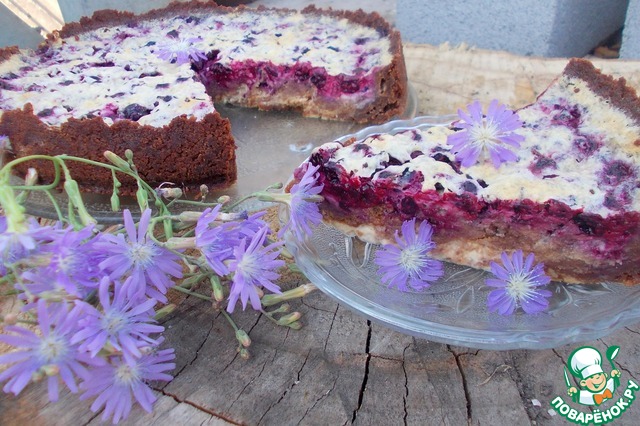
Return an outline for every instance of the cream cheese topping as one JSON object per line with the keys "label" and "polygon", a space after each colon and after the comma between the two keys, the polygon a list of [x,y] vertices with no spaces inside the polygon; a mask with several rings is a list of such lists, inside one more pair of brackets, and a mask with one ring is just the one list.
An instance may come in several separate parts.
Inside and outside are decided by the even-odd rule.
{"label": "cream cheese topping", "polygon": [[[516,131],[525,138],[519,149],[515,149],[518,161],[504,163],[497,169],[486,156],[473,166],[464,168],[454,161],[455,156],[447,142],[447,136],[456,130],[446,127],[418,128],[394,134],[373,135],[365,140],[335,150],[329,161],[340,164],[348,174],[369,178],[375,183],[377,179],[388,179],[407,170],[422,173],[422,191],[437,190],[457,193],[472,192],[485,201],[502,200],[530,200],[541,204],[552,199],[564,203],[573,209],[606,216],[624,211],[640,211],[640,152],[635,143],[640,133],[640,126],[628,118],[624,113],[590,90],[582,80],[565,76],[553,84],[533,105],[517,111],[524,126]],[[335,143],[315,150],[335,149]]]}
{"label": "cream cheese topping", "polygon": [[[392,58],[389,39],[375,30],[349,21],[325,16],[273,10],[257,13],[246,11],[219,14],[205,13],[143,21],[136,24],[101,28],[81,34],[76,37],[55,42],[45,54],[23,51],[0,64],[0,78],[18,90],[0,89],[0,111],[23,108],[26,103],[31,103],[35,112],[47,124],[57,126],[73,118],[100,116],[110,125],[114,120],[112,112],[136,103],[151,111],[139,119],[139,123],[158,127],[168,124],[175,116],[184,115],[200,119],[215,109],[202,84],[198,83],[189,63],[180,65],[159,58],[157,52],[164,44],[192,40],[195,48],[205,53],[219,51],[217,58],[224,65],[250,60],[266,61],[285,66],[301,61],[326,69],[330,75],[352,75],[364,69],[372,69],[389,64]],[[170,32],[179,34],[179,40],[169,37]]]}

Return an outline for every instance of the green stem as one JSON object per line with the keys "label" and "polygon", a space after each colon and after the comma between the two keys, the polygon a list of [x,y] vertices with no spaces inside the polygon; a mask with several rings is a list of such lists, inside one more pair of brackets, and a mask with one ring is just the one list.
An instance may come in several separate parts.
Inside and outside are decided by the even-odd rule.
{"label": "green stem", "polygon": [[226,318],[229,323],[233,328],[235,332],[239,331],[239,327],[236,325],[234,321],[231,317],[225,310],[221,310],[222,315]]}
{"label": "green stem", "polygon": [[213,300],[209,297],[196,292],[194,292],[178,286],[174,286],[170,289],[192,296],[203,300],[209,301]]}

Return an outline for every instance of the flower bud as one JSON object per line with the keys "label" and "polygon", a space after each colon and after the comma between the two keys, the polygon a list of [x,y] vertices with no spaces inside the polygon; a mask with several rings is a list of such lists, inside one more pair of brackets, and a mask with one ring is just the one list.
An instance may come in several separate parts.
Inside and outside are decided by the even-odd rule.
{"label": "flower bud", "polygon": [[68,196],[70,201],[77,210],[77,212],[83,225],[96,224],[97,222],[87,211],[83,201],[80,193],[78,184],[75,180],[71,179],[69,174],[65,173],[65,181],[63,187]]}
{"label": "flower bud", "polygon": [[46,377],[44,372],[40,369],[33,372],[31,376],[31,381],[34,383],[36,383],[42,380]]}
{"label": "flower bud", "polygon": [[200,198],[201,202],[202,200],[203,202],[209,193],[209,189],[206,184],[201,184],[199,188],[199,193],[195,198],[195,199]]}
{"label": "flower bud", "polygon": [[0,135],[0,154],[5,151],[10,151],[11,149],[11,145],[8,136],[2,135]]}
{"label": "flower bud", "polygon": [[190,211],[183,211],[185,212],[181,212],[178,216],[179,221],[185,223],[196,223],[202,215],[202,212]]}
{"label": "flower bud", "polygon": [[282,316],[277,322],[278,325],[289,325],[297,321],[302,317],[301,313],[296,311],[290,314]]}
{"label": "flower bud", "polygon": [[217,200],[218,203],[222,205],[226,204],[227,203],[231,200],[231,197],[227,195],[221,195]]}
{"label": "flower bud", "polygon": [[236,331],[236,338],[241,345],[246,348],[248,348],[251,344],[251,340],[247,333],[243,330],[240,329]]}
{"label": "flower bud", "polygon": [[34,168],[28,168],[28,170],[25,176],[25,185],[28,186],[32,186],[36,184],[38,179],[38,174],[36,169]]}
{"label": "flower bud", "polygon": [[248,350],[246,348],[242,348],[239,350],[239,354],[242,359],[247,360],[250,358],[250,354]]}
{"label": "flower bud", "polygon": [[131,164],[133,163],[133,151],[130,149],[126,149],[125,152],[125,157],[130,165]]}
{"label": "flower bud", "polygon": [[159,187],[155,189],[155,190],[158,195],[167,199],[177,198],[181,198],[183,194],[183,192],[181,188],[175,187]]}
{"label": "flower bud", "polygon": [[277,294],[269,294],[264,296],[261,301],[263,306],[271,306],[284,301],[296,298],[301,298],[317,289],[314,284],[308,283],[287,291]]}
{"label": "flower bud", "polygon": [[245,210],[240,212],[232,212],[228,213],[222,212],[218,213],[217,220],[225,222],[236,221],[242,221],[248,219],[248,214]]}
{"label": "flower bud", "polygon": [[204,278],[203,275],[199,274],[195,274],[184,279],[178,284],[181,288],[190,289]]}
{"label": "flower bud", "polygon": [[174,304],[167,304],[169,305],[164,306],[157,311],[156,312],[154,316],[154,319],[158,321],[175,311],[175,310],[177,306]]}
{"label": "flower bud", "polygon": [[218,302],[222,302],[224,299],[224,291],[220,282],[220,280],[218,276],[212,276],[211,275],[210,280],[212,287],[213,294],[214,300]]}
{"label": "flower bud", "polygon": [[120,169],[124,171],[131,171],[131,168],[129,163],[114,153],[110,151],[106,150],[103,154],[106,159],[114,165]]}
{"label": "flower bud", "polygon": [[300,322],[296,321],[296,322],[291,323],[287,325],[290,328],[296,330],[300,330],[302,328],[302,324]]}
{"label": "flower bud", "polygon": [[195,237],[170,237],[164,244],[165,247],[171,249],[176,250],[194,248],[195,246]]}
{"label": "flower bud", "polygon": [[41,367],[42,372],[47,376],[49,376],[49,377],[58,375],[60,373],[60,369],[57,365],[51,364]]}
{"label": "flower bud", "polygon": [[16,314],[12,313],[8,314],[7,314],[2,318],[2,322],[6,325],[14,325],[16,324],[18,320],[18,316]]}

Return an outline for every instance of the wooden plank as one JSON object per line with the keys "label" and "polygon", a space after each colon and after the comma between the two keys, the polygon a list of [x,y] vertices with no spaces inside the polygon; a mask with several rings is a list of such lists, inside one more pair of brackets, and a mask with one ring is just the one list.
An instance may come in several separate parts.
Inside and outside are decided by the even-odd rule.
{"label": "wooden plank", "polygon": [[[452,114],[476,99],[487,104],[493,99],[497,99],[513,108],[519,108],[532,102],[562,71],[568,60],[564,58],[543,58],[519,56],[505,52],[484,50],[464,46],[452,47],[448,45],[434,46],[406,43],[404,47],[405,57],[409,79],[418,96],[418,115],[437,115]],[[590,58],[596,67],[601,68],[605,73],[624,78],[635,88],[640,91],[640,61],[613,60]]]}

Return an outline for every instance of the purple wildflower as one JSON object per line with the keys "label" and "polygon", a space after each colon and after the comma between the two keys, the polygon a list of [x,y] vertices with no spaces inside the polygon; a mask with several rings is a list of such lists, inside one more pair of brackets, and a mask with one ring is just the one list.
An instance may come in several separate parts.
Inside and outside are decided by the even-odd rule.
{"label": "purple wildflower", "polygon": [[[124,221],[127,237],[122,234],[115,235],[109,234],[102,234],[102,241],[95,244],[107,254],[107,258],[99,264],[100,268],[108,272],[112,279],[119,279],[130,275],[133,280],[127,280],[127,295],[130,299],[143,297],[145,293],[163,304],[167,301],[165,294],[168,288],[173,287],[173,282],[168,276],[182,278],[182,269],[177,255],[166,249],[155,244],[148,235],[151,215],[151,210],[147,209],[143,213],[139,222],[137,232],[133,219],[129,210],[124,210]],[[148,279],[153,286],[146,284]]]}
{"label": "purple wildflower", "polygon": [[23,232],[12,232],[7,229],[7,218],[4,216],[0,216],[0,276],[6,275],[8,271],[6,266],[11,266],[21,260],[41,252],[43,244],[55,240],[56,236],[56,231],[50,227],[43,227],[34,219],[27,220],[27,229]]}
{"label": "purple wildflower", "polygon": [[110,363],[93,370],[90,378],[81,383],[80,387],[84,392],[80,399],[96,398],[90,407],[93,412],[97,412],[103,408],[102,421],[112,418],[113,424],[127,418],[132,408],[132,396],[145,411],[151,412],[156,398],[151,389],[146,382],[155,380],[166,381],[172,380],[172,376],[165,372],[175,368],[175,363],[169,362],[175,359],[174,349],[165,349],[145,355],[140,358],[127,360],[121,357],[112,357]]}
{"label": "purple wildflower", "polygon": [[223,222],[219,221],[220,204],[212,209],[206,209],[198,219],[195,230],[195,236],[196,246],[206,258],[207,262],[214,272],[220,276],[228,275],[230,272],[225,262],[233,257],[233,248],[239,244],[243,238],[251,238],[261,229],[267,225],[261,218],[265,212],[259,212],[251,216],[240,222],[233,221],[229,222]]}
{"label": "purple wildflower", "polygon": [[519,305],[527,313],[537,313],[546,309],[548,305],[548,298],[553,294],[548,290],[537,288],[546,285],[550,282],[550,278],[544,273],[544,264],[540,263],[533,266],[534,256],[531,252],[524,260],[522,250],[517,250],[510,258],[504,251],[501,256],[504,267],[492,261],[490,267],[496,278],[490,278],[485,281],[486,285],[497,289],[490,292],[487,299],[487,304],[489,311],[495,311],[502,315],[512,314]]}
{"label": "purple wildflower", "polygon": [[253,236],[247,247],[247,238],[242,239],[239,245],[234,248],[234,258],[229,263],[229,271],[234,272],[227,309],[229,313],[233,313],[237,300],[241,300],[244,310],[249,299],[253,308],[257,311],[261,309],[260,297],[258,293],[258,288],[263,287],[275,293],[280,293],[280,287],[272,282],[280,276],[274,270],[284,265],[284,261],[276,259],[279,254],[277,248],[283,245],[282,240],[265,246],[265,241],[268,230],[266,226]]}
{"label": "purple wildflower", "polygon": [[43,273],[50,276],[55,282],[57,287],[64,289],[67,293],[81,298],[86,296],[90,289],[97,287],[99,276],[101,272],[98,265],[100,257],[93,246],[94,240],[94,229],[92,225],[76,232],[72,227],[60,232],[56,240],[45,248],[50,257],[49,264],[43,268]]}
{"label": "purple wildflower", "polygon": [[[147,299],[143,301],[129,299],[125,291],[126,285],[122,285],[117,281],[112,283],[109,277],[104,277],[101,282],[99,288],[100,311],[88,303],[81,301],[76,302],[76,307],[82,315],[78,323],[81,328],[72,336],[71,343],[80,343],[79,350],[88,351],[94,358],[107,344],[122,352],[127,360],[142,356],[140,346],[157,346],[159,342],[151,338],[149,334],[164,332],[164,327],[154,324],[153,313],[153,308],[156,303],[156,299]],[[113,284],[113,299],[110,295],[111,284]]]}
{"label": "purple wildflower", "polygon": [[207,262],[216,274],[223,276],[230,272],[224,262],[232,257],[233,253],[233,246],[237,244],[238,240],[233,234],[226,232],[226,228],[221,224],[214,225],[221,207],[220,204],[213,209],[206,209],[199,218],[196,225],[195,232],[196,246],[206,258]]}
{"label": "purple wildflower", "polygon": [[415,218],[403,223],[401,227],[402,237],[395,233],[396,244],[386,244],[376,252],[375,263],[380,266],[378,273],[381,277],[381,281],[391,287],[396,287],[402,291],[408,291],[407,282],[414,290],[421,290],[429,287],[433,281],[438,280],[443,274],[443,267],[442,263],[429,257],[429,253],[435,246],[431,239],[433,232],[431,225],[424,220],[420,224],[416,235]]}
{"label": "purple wildflower", "polygon": [[311,225],[318,225],[322,220],[322,216],[316,203],[308,201],[311,197],[319,195],[323,188],[322,184],[318,185],[317,182],[318,177],[317,172],[320,166],[314,166],[308,163],[308,167],[300,181],[292,186],[290,190],[291,194],[289,220],[285,226],[280,230],[279,234],[280,238],[288,229],[292,229],[297,239],[301,240],[306,236],[312,233]]}
{"label": "purple wildflower", "polygon": [[452,146],[452,150],[456,155],[456,159],[460,161],[462,166],[467,167],[474,165],[485,148],[495,167],[499,168],[502,163],[508,161],[516,161],[519,157],[505,145],[520,148],[520,142],[524,141],[524,136],[512,132],[523,126],[516,113],[507,109],[495,99],[490,104],[486,115],[483,115],[481,105],[477,100],[468,106],[468,113],[458,109],[458,114],[461,120],[454,123],[454,127],[465,129],[448,136],[447,143]]}
{"label": "purple wildflower", "polygon": [[50,401],[58,401],[58,374],[73,394],[78,390],[74,376],[79,376],[84,379],[88,378],[88,372],[85,365],[99,366],[105,361],[100,358],[93,359],[88,354],[77,351],[77,345],[70,343],[71,335],[77,331],[78,318],[76,313],[67,311],[66,305],[59,304],[48,306],[45,300],[40,300],[37,304],[37,311],[40,335],[19,326],[6,326],[5,330],[14,334],[0,335],[0,341],[24,349],[6,354],[0,356],[0,363],[14,363],[0,374],[0,381],[8,380],[3,389],[6,393],[11,392],[17,396],[34,377],[48,375],[48,389]]}
{"label": "purple wildflower", "polygon": [[171,40],[160,45],[156,55],[160,58],[167,61],[174,62],[179,65],[189,63],[191,59],[195,61],[208,59],[207,58],[206,54],[202,51],[193,46],[203,40],[199,37],[196,37],[187,39],[177,38],[179,39],[172,38]]}

